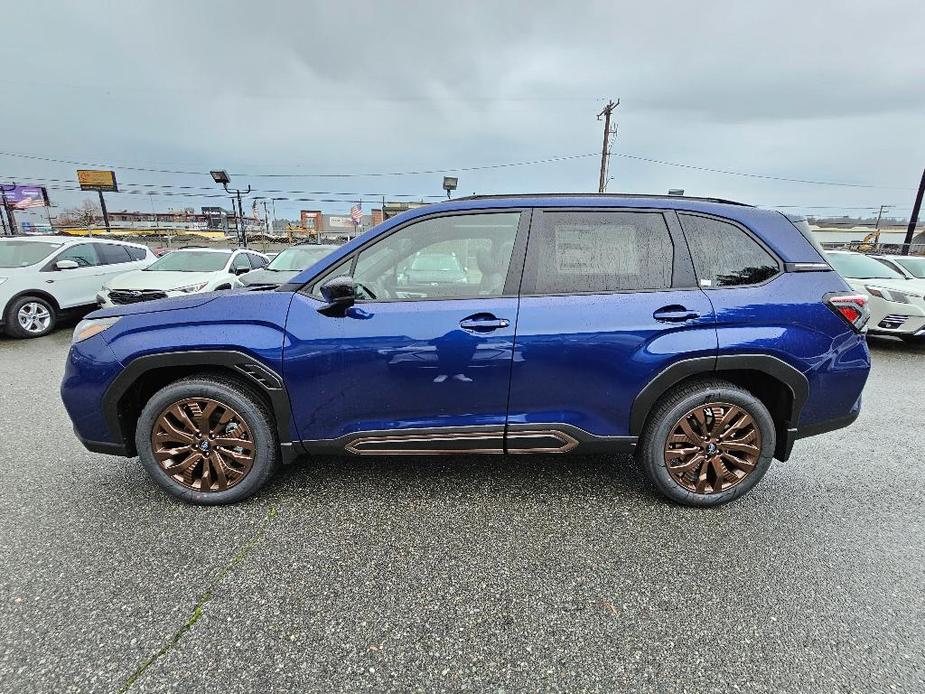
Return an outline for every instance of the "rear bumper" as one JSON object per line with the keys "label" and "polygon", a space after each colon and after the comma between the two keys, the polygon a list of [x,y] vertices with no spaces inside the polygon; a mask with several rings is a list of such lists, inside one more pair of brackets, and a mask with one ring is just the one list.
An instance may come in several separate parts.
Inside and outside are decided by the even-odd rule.
{"label": "rear bumper", "polygon": [[114,443],[106,441],[95,441],[84,438],[74,426],[74,433],[82,445],[91,452],[125,457],[132,457],[132,455],[123,444]]}

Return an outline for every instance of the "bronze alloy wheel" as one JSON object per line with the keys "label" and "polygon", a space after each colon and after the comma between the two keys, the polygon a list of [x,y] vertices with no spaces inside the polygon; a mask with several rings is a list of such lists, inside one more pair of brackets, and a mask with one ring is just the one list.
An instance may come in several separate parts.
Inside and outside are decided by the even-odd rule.
{"label": "bronze alloy wheel", "polygon": [[738,484],[756,469],[761,452],[761,433],[752,416],[739,406],[720,402],[715,402],[698,406],[686,413],[671,430],[665,449],[666,468],[673,479],[687,490],[699,494],[713,494],[728,490]]}
{"label": "bronze alloy wheel", "polygon": [[228,405],[212,398],[188,398],[176,402],[164,409],[156,419],[151,436],[152,450],[159,465],[174,481],[198,492],[220,492],[235,486],[252,470],[255,453],[255,443],[250,429],[242,417]]}

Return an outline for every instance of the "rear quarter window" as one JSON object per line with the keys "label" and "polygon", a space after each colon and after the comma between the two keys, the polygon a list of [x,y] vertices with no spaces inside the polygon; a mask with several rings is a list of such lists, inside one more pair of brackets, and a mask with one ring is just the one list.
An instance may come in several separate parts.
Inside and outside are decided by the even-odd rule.
{"label": "rear quarter window", "polygon": [[761,284],[781,272],[778,261],[745,231],[734,224],[710,217],[681,213],[680,216],[698,278],[702,287],[717,287]]}

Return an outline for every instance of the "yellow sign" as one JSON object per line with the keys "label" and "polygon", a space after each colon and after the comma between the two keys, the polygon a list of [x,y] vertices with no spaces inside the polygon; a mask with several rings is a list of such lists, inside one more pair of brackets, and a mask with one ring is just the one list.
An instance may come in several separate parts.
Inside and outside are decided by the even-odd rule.
{"label": "yellow sign", "polygon": [[114,192],[118,191],[116,179],[114,171],[100,170],[77,170],[77,176],[81,190],[107,191]]}

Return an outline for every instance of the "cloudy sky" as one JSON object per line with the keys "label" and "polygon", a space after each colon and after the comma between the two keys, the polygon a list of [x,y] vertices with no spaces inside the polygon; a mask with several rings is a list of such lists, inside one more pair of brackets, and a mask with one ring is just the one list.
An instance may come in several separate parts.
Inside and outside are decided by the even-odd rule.
{"label": "cloudy sky", "polygon": [[[82,2],[8,3],[4,10],[0,81],[0,180],[48,184],[53,203],[69,207],[88,195],[70,191],[77,162],[113,165],[124,190],[160,195],[113,194],[110,209],[152,209],[223,203],[195,195],[215,191],[207,170],[220,167],[268,197],[310,199],[277,201],[278,215],[296,217],[300,208],[344,211],[361,195],[367,209],[384,195],[439,196],[442,172],[460,168],[460,194],[537,191],[596,191],[602,132],[596,115],[608,98],[620,99],[608,191],[665,193],[667,188],[819,213],[895,204],[897,216],[907,215],[925,162],[925,4],[918,2],[782,2],[465,2],[147,1]],[[762,178],[710,172],[655,161],[766,176]],[[556,161],[521,166],[478,168],[560,158]],[[356,174],[432,171],[383,177]],[[777,178],[825,182],[817,186]]]}

